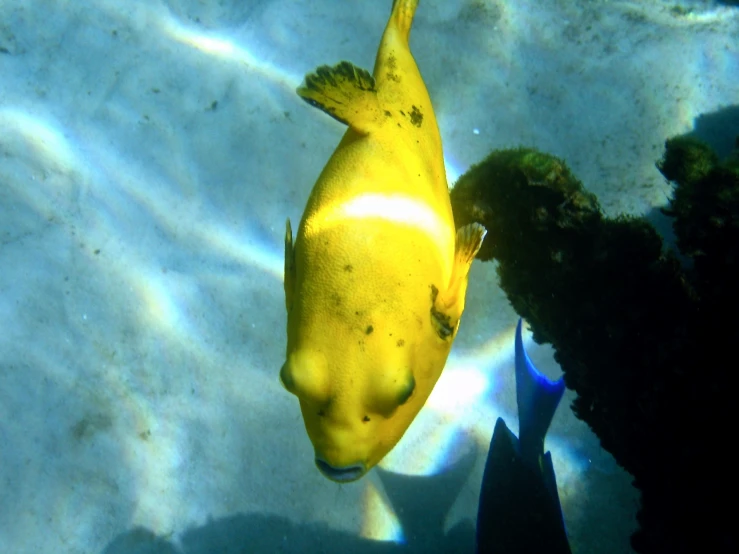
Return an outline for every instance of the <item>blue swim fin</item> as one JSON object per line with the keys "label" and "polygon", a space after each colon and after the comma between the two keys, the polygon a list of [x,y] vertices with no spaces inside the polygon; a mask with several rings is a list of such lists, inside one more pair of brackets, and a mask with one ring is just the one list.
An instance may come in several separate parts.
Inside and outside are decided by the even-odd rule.
{"label": "blue swim fin", "polygon": [[550,381],[533,366],[524,349],[521,335],[522,323],[519,319],[515,341],[515,366],[519,427],[519,439],[509,430],[502,418],[498,418],[491,442],[482,483],[476,533],[476,554],[525,554],[533,551],[539,554],[571,554],[564,525],[550,453],[544,451],[544,439],[565,388],[563,379]]}
{"label": "blue swim fin", "polygon": [[519,420],[519,434],[520,454],[524,463],[533,470],[542,472],[546,481],[551,477],[552,483],[547,483],[548,487],[555,486],[550,492],[554,498],[558,498],[550,454],[544,452],[544,444],[545,436],[565,390],[564,379],[550,380],[538,371],[529,358],[523,346],[522,333],[522,320],[519,319],[516,330],[515,341],[515,366],[517,401]]}

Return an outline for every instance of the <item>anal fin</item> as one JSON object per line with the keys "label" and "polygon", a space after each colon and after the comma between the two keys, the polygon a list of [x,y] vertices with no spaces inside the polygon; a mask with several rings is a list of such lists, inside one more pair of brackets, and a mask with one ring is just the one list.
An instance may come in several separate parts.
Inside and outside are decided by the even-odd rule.
{"label": "anal fin", "polygon": [[362,134],[367,134],[383,120],[375,85],[375,80],[369,72],[343,60],[334,67],[322,66],[312,73],[307,75],[302,85],[297,89],[297,93],[308,103],[320,109],[337,120],[351,127]]}

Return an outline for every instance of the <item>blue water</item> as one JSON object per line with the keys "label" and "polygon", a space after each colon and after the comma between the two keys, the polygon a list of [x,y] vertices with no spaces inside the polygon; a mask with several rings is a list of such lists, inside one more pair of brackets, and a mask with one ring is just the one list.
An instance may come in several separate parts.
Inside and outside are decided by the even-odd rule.
{"label": "blue water", "polygon": [[[344,131],[342,125],[302,102],[293,91],[307,71],[344,59],[370,69],[391,1],[191,0],[0,0],[0,552],[138,553],[243,551],[248,552],[469,552],[485,455],[496,416],[516,425],[512,362],[515,315],[498,287],[492,264],[473,265],[465,317],[448,366],[426,408],[382,468],[396,473],[426,477],[401,484],[374,471],[356,484],[338,486],[317,472],[295,398],[282,390],[276,377],[284,356],[283,238],[285,218],[298,221],[312,184]],[[609,214],[649,215],[665,203],[671,189],[654,167],[667,137],[692,130],[698,117],[737,103],[739,96],[739,10],[712,2],[680,2],[686,13],[661,0],[591,2],[421,0],[410,42],[436,108],[450,182],[493,149],[526,144],[564,158]],[[572,416],[566,395],[548,437],[573,551],[626,553],[638,498],[629,480],[583,424]],[[559,375],[550,350],[526,342],[532,358],[550,376]],[[427,522],[417,520],[425,510],[437,514]]]}

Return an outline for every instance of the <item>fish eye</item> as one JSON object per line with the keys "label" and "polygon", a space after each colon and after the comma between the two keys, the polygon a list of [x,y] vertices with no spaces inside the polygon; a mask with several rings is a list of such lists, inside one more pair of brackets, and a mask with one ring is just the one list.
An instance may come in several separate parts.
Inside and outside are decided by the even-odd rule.
{"label": "fish eye", "polygon": [[290,392],[294,392],[295,383],[292,376],[290,371],[289,371],[287,362],[285,362],[282,367],[279,374],[279,378],[281,383],[286,390]]}
{"label": "fish eye", "polygon": [[387,369],[384,371],[379,370],[373,374],[373,380],[372,387],[368,401],[371,410],[381,414],[385,417],[391,417],[397,408],[408,401],[412,395],[416,384],[412,371],[408,368],[399,368],[395,369]]}
{"label": "fish eye", "polygon": [[398,399],[398,404],[403,405],[409,400],[413,393],[415,388],[415,379],[412,372],[409,374],[409,378],[402,390],[400,392]]}

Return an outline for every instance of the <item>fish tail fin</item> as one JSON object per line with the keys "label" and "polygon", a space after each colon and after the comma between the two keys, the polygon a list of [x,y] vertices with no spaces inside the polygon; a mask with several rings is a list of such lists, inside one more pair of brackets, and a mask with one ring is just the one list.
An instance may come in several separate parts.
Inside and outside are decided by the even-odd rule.
{"label": "fish tail fin", "polygon": [[407,40],[409,36],[415,12],[419,2],[419,0],[394,0],[390,20],[400,34]]}
{"label": "fish tail fin", "polygon": [[539,372],[529,358],[524,349],[521,333],[523,320],[519,319],[516,331],[515,342],[515,366],[517,401],[519,416],[519,440],[521,451],[521,457],[526,464],[535,469],[542,470],[545,462],[544,447],[545,436],[564,392],[565,386],[564,379],[551,380]]}

